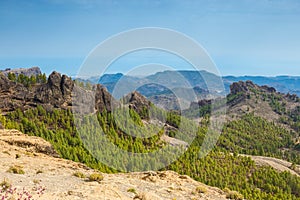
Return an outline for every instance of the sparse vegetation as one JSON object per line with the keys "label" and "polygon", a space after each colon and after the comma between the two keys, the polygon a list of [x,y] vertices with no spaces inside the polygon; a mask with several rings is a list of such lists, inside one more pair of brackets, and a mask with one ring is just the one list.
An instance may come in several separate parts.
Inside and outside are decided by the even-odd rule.
{"label": "sparse vegetation", "polygon": [[199,186],[196,188],[196,192],[199,193],[206,193],[207,192],[207,188],[204,186]]}
{"label": "sparse vegetation", "polygon": [[103,179],[104,178],[102,174],[98,173],[91,173],[93,174],[89,175],[88,180],[91,181],[99,182],[100,183]]}
{"label": "sparse vegetation", "polygon": [[0,191],[3,190],[1,191],[6,191],[11,187],[11,183],[5,178],[4,179],[0,184]]}
{"label": "sparse vegetation", "polygon": [[79,171],[78,171],[74,173],[73,172],[73,176],[80,178],[86,178],[86,175]]}
{"label": "sparse vegetation", "polygon": [[6,154],[9,155],[10,155],[10,154],[6,149],[5,151],[2,152]]}
{"label": "sparse vegetation", "polygon": [[134,188],[130,188],[126,191],[132,193],[137,194],[136,190]]}
{"label": "sparse vegetation", "polygon": [[35,184],[39,184],[41,181],[42,180],[34,179],[33,182]]}
{"label": "sparse vegetation", "polygon": [[25,174],[25,171],[24,171],[22,166],[14,165],[15,166],[11,166],[8,170],[9,173],[20,174]]}

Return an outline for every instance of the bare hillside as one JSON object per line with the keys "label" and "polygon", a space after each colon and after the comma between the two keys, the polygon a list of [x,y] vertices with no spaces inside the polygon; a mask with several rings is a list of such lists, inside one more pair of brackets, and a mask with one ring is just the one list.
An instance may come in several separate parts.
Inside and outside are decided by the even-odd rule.
{"label": "bare hillside", "polygon": [[270,157],[258,156],[257,156],[245,155],[248,156],[258,165],[265,166],[270,166],[275,169],[282,172],[285,171],[287,171],[297,176],[300,176],[300,166],[298,165],[293,166],[295,167],[291,167],[292,165],[293,164],[287,161],[275,158]]}

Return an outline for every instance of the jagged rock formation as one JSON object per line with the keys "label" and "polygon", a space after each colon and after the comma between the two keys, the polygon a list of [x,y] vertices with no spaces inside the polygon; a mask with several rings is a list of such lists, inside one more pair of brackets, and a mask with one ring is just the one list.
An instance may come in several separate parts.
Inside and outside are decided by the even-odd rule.
{"label": "jagged rock formation", "polygon": [[111,111],[113,107],[117,105],[118,104],[107,90],[106,88],[98,84],[97,83],[95,90],[95,102],[96,110],[100,111],[100,112],[104,110]]}
{"label": "jagged rock formation", "polygon": [[231,92],[228,96],[228,101],[227,103],[229,107],[228,114],[229,115],[237,117],[247,113],[253,112],[257,115],[269,120],[270,121],[274,121],[280,123],[279,120],[285,113],[279,113],[274,106],[283,106],[286,113],[293,112],[299,105],[299,99],[296,95],[284,94],[277,92],[275,88],[266,86],[259,86],[250,81],[243,82],[241,81],[239,82],[233,83],[230,87]]}
{"label": "jagged rock formation", "polygon": [[[236,119],[248,113],[255,113],[255,115],[262,117],[270,121],[279,123],[286,126],[280,119],[284,118],[289,119],[293,115],[295,116],[299,114],[300,106],[300,99],[297,95],[285,94],[277,92],[275,88],[267,86],[260,86],[255,84],[251,81],[240,81],[233,83],[230,87],[230,92],[227,96],[227,115],[226,119],[231,120]],[[213,101],[204,99],[197,102],[191,103],[190,108],[185,112],[192,112],[211,105]],[[213,108],[218,110],[218,102],[216,107]],[[213,100],[217,103],[218,98]],[[199,117],[199,113],[198,115],[194,117]]]}
{"label": "jagged rock formation", "polygon": [[17,77],[18,75],[22,74],[29,77],[33,75],[33,76],[40,75],[41,73],[41,71],[39,67],[32,67],[30,68],[24,68],[12,69],[8,68],[4,70],[0,70],[0,72],[2,72],[6,77],[9,73],[13,73],[16,74]]}
{"label": "jagged rock formation", "polygon": [[43,84],[38,84],[27,87],[21,84],[10,81],[5,75],[0,73],[0,98],[2,102],[0,105],[0,110],[3,112],[8,112],[19,108],[23,110],[40,105],[44,106],[47,109],[60,108],[64,109],[71,108],[73,102],[78,103],[75,105],[79,107],[87,112],[94,112],[95,110],[102,111],[105,109],[109,111],[111,110],[111,106],[113,105],[115,101],[111,95],[107,91],[104,87],[100,85],[96,85],[92,90],[88,90],[81,88],[75,84],[73,80],[69,77],[61,74],[57,72],[53,72],[49,77],[47,83]]}
{"label": "jagged rock formation", "polygon": [[14,110],[21,107],[26,109],[29,105],[30,106],[31,102],[28,100],[33,99],[34,95],[34,94],[21,84],[10,81],[4,74],[0,73],[0,100],[1,98],[0,110],[2,110],[2,112],[6,112]]}
{"label": "jagged rock formation", "polygon": [[[40,138],[25,135],[15,130],[0,130],[0,182],[6,181],[15,189],[14,196],[9,194],[8,198],[12,196],[17,200],[17,193],[27,192],[23,194],[24,199],[28,193],[35,199],[45,200],[52,199],[61,199],[70,200],[79,199],[92,200],[96,199],[103,200],[164,200],[174,199],[178,200],[197,199],[216,200],[214,199],[225,200],[225,193],[220,189],[208,186],[196,181],[185,175],[180,175],[172,171],[146,172],[123,173],[115,174],[102,174],[104,178],[100,183],[88,181],[88,178],[78,178],[73,175],[79,172],[87,177],[95,171],[80,163],[53,157],[51,145],[47,142]],[[24,174],[16,174],[8,172],[9,167],[20,167],[24,172]]]}
{"label": "jagged rock formation", "polygon": [[130,109],[132,109],[136,111],[143,119],[148,119],[148,112],[151,104],[152,103],[148,100],[142,95],[136,91],[134,91],[123,98],[123,102],[124,104],[128,104]]}
{"label": "jagged rock formation", "polygon": [[250,92],[254,90],[258,90],[270,93],[275,93],[276,91],[276,89],[272,87],[269,87],[265,85],[263,86],[259,86],[255,84],[251,81],[247,81],[245,82],[241,81],[233,83],[230,87],[230,93],[233,94],[245,93]]}
{"label": "jagged rock formation", "polygon": [[57,108],[67,108],[67,107],[72,105],[72,103],[71,94],[74,86],[74,82],[70,78],[65,75],[61,76],[58,72],[53,72],[49,77],[47,83],[42,85],[36,89],[35,95],[33,100],[42,104],[48,104],[53,106]]}

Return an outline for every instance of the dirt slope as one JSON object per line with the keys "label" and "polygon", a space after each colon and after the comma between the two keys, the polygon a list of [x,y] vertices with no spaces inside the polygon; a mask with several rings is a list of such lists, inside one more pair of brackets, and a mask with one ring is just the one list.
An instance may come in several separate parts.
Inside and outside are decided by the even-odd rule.
{"label": "dirt slope", "polygon": [[300,166],[298,165],[295,166],[295,169],[291,169],[292,163],[291,163],[287,161],[275,158],[270,157],[258,156],[244,155],[249,157],[253,160],[254,160],[257,165],[270,166],[275,169],[282,172],[285,171],[287,171],[291,173],[292,174],[296,175],[300,177]]}
{"label": "dirt slope", "polygon": [[[17,200],[17,193],[21,193],[23,198],[27,195],[32,195],[32,199],[42,199],[61,200],[68,199],[72,200],[81,199],[93,200],[97,199],[110,200],[116,200],[120,199],[125,200],[129,199],[156,200],[170,200],[174,199],[178,200],[199,199],[225,199],[225,195],[220,189],[207,186],[194,180],[187,176],[181,176],[172,171],[156,172],[140,172],[124,174],[103,174],[104,179],[100,183],[96,182],[88,182],[86,178],[79,178],[72,175],[76,172],[80,172],[88,176],[95,172],[82,164],[58,158],[55,152],[49,143],[40,138],[25,135],[15,130],[0,130],[0,183],[5,180],[13,186],[17,190],[12,192]],[[23,168],[25,174],[15,174],[8,171],[10,167],[19,167]],[[196,191],[197,187],[205,188],[206,193],[200,193]],[[12,194],[8,194],[4,199],[8,199]],[[0,191],[0,197],[6,194]]]}

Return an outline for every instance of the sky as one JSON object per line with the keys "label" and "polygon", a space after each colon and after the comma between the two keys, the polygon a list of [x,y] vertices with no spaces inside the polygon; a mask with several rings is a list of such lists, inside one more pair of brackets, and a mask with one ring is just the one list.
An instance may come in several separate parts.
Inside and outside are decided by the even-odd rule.
{"label": "sky", "polygon": [[[77,74],[85,60],[94,48],[102,42],[114,35],[132,29],[147,27],[159,27],[174,30],[184,34],[194,40],[204,48],[215,64],[221,75],[262,75],[266,76],[285,75],[300,75],[300,1],[296,0],[199,0],[189,0],[185,1],[179,0],[126,0],[28,0],[24,1],[14,0],[0,0],[0,69],[38,66],[48,74],[54,70],[73,76]],[[145,51],[129,54],[114,62],[107,71],[112,73],[117,72],[127,73],[133,66],[144,65],[151,63],[157,63],[179,69],[186,69],[187,62],[166,53]]]}

